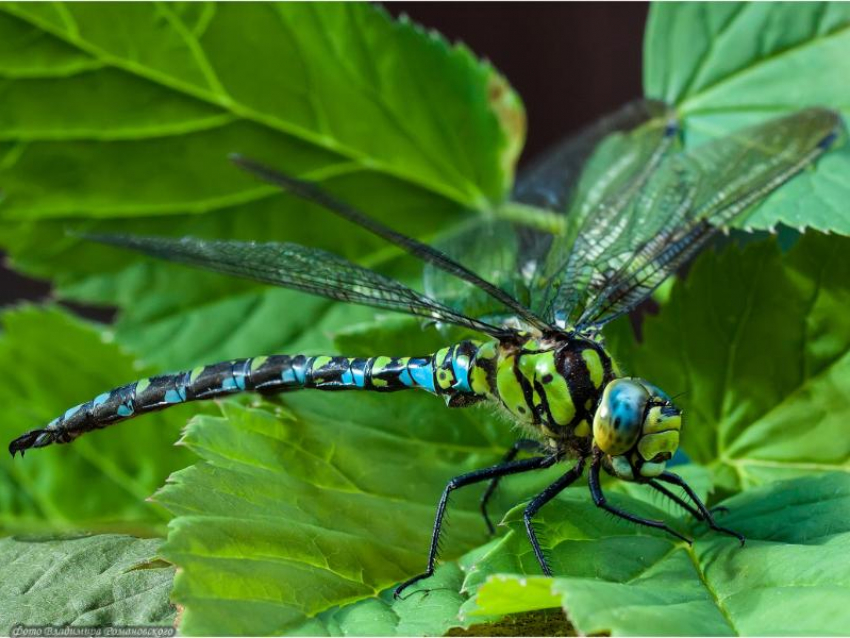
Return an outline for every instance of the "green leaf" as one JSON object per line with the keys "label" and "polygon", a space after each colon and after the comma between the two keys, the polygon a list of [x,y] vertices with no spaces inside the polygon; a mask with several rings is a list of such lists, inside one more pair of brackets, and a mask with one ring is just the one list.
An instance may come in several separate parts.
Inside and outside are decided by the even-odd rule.
{"label": "green leaf", "polygon": [[415,595],[398,600],[393,600],[392,589],[387,590],[377,597],[369,598],[324,612],[298,626],[288,627],[286,633],[290,635],[319,636],[436,636],[445,635],[450,629],[466,625],[458,618],[458,611],[466,596],[460,593],[464,574],[456,564],[450,563],[439,567],[430,582],[433,588],[427,596]]}
{"label": "green leaf", "polygon": [[489,65],[477,61],[464,46],[454,46],[406,21],[392,22],[380,8],[359,4],[315,8],[304,5],[223,5],[198,3],[185,6],[140,5],[119,11],[109,6],[50,6],[4,5],[0,10],[0,41],[12,43],[0,52],[0,77],[4,77],[0,177],[5,197],[0,208],[0,243],[11,255],[15,267],[31,275],[55,280],[60,298],[120,308],[115,337],[147,361],[168,368],[286,349],[300,332],[318,322],[326,306],[303,296],[157,262],[64,235],[71,230],[292,241],[327,249],[364,263],[380,262],[385,244],[310,204],[296,200],[241,173],[225,159],[237,150],[296,174],[320,181],[334,193],[394,226],[402,210],[406,221],[399,228],[414,236],[429,236],[464,207],[489,208],[503,199],[513,180],[513,167],[523,140],[524,116],[518,97]]}
{"label": "green leaf", "polygon": [[174,575],[174,568],[155,558],[160,540],[113,535],[102,535],[54,540],[0,539],[0,621],[0,634],[9,635],[15,625],[39,625],[91,627],[125,626],[170,627],[175,622],[176,610],[169,602],[169,593]]}
{"label": "green leaf", "polygon": [[[850,589],[850,524],[845,513],[850,505],[850,476],[840,472],[779,482],[738,495],[724,503],[731,509],[721,522],[747,535],[747,544],[742,549],[735,540],[708,532],[700,535],[692,548],[660,537],[637,534],[609,520],[573,490],[545,510],[546,530],[556,578],[508,576],[491,577],[478,589],[475,606],[468,606],[467,613],[491,616],[561,604],[580,634],[641,635],[781,635],[790,632],[811,635],[840,635],[850,623],[850,610],[846,604]],[[536,573],[536,566],[520,525],[513,525],[513,531],[467,581],[467,587],[480,584],[484,575],[495,571]],[[638,502],[624,505],[638,512]],[[563,519],[572,523],[552,524]]]}
{"label": "green leaf", "polygon": [[644,339],[640,346],[615,348],[630,374],[650,379],[672,395],[683,393],[677,401],[684,409],[683,447],[692,460],[711,467],[716,483],[728,490],[738,490],[769,481],[814,472],[834,470],[850,471],[850,439],[846,435],[846,424],[850,418],[850,319],[845,309],[850,307],[850,239],[808,233],[784,256],[774,241],[751,243],[742,250],[732,247],[719,254],[707,251],[695,263],[686,281],[677,283],[659,316],[646,318],[643,329]]}
{"label": "green leaf", "polygon": [[[495,462],[511,432],[475,410],[449,410],[433,397],[418,395],[337,394],[333,401],[308,393],[290,398],[278,418],[267,411],[224,404],[225,418],[200,417],[191,422],[183,442],[204,461],[175,474],[155,499],[174,514],[163,556],[179,567],[173,599],[186,608],[180,631],[189,634],[268,634],[295,630],[312,617],[331,608],[374,596],[424,568],[436,500],[449,477]],[[486,536],[474,493],[468,491],[453,502],[451,539],[444,556],[455,556],[483,541]],[[406,620],[406,627],[425,620],[419,617]]]}
{"label": "green leaf", "polygon": [[[489,65],[479,63],[465,47],[451,45],[405,20],[395,23],[381,10],[361,3],[317,8],[305,5],[223,5],[207,3],[183,6],[138,5],[131,7],[5,4],[0,25],[3,41],[26,44],[28,56],[8,55],[0,71],[14,80],[5,87],[4,138],[24,147],[7,164],[8,218],[39,218],[81,213],[88,216],[132,216],[204,210],[268,195],[273,189],[258,186],[226,164],[227,154],[235,150],[277,158],[289,171],[320,176],[366,171],[383,173],[441,194],[465,206],[481,208],[500,201],[512,183],[512,171],[523,136],[523,114],[518,98]],[[43,169],[64,163],[69,162],[61,173]],[[61,99],[63,109],[52,108]]]}
{"label": "green leaf", "polygon": [[[159,507],[145,501],[172,471],[190,464],[192,456],[185,450],[173,447],[190,409],[182,408],[116,427],[104,433],[92,433],[67,446],[55,446],[14,460],[6,456],[0,464],[0,527],[3,531],[89,529],[130,531],[146,535],[162,531],[169,515]],[[151,372],[139,367],[100,331],[58,309],[39,309],[26,306],[3,313],[0,337],[0,366],[9,372],[0,388],[0,437],[5,451],[7,443],[29,429],[42,426],[71,406],[84,402],[116,384],[135,380]]]}
{"label": "green leaf", "polygon": [[[786,111],[814,105],[830,107],[850,116],[850,85],[844,80],[850,73],[850,7],[840,3],[812,2],[806,3],[653,3],[645,36],[644,94],[676,105],[685,123],[687,145],[693,145]],[[850,234],[850,217],[844,204],[850,196],[850,149],[846,143],[839,150],[831,152],[819,162],[817,169],[794,179],[742,220],[743,225],[758,229],[770,229],[780,222],[796,228],[805,227]]]}

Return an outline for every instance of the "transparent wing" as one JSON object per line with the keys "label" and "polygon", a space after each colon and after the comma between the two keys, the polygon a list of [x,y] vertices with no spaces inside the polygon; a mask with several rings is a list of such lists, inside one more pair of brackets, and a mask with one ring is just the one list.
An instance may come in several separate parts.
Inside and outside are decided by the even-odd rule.
{"label": "transparent wing", "polygon": [[[436,245],[440,250],[468,267],[525,305],[529,305],[527,282],[523,280],[518,260],[522,249],[520,232],[509,221],[477,218],[452,231],[437,241]],[[424,272],[425,291],[430,296],[468,316],[481,318],[487,321],[503,325],[516,315],[507,310],[490,296],[441,270],[428,265]]]}
{"label": "transparent wing", "polygon": [[[678,130],[674,111],[663,102],[652,100],[636,100],[601,118],[574,135],[563,139],[530,164],[519,176],[514,192],[515,200],[550,210],[577,216],[573,223],[579,226],[585,220],[592,206],[642,170],[646,161],[656,152],[653,147]],[[648,129],[639,139],[635,139],[634,132]]]}
{"label": "transparent wing", "polygon": [[556,296],[556,303],[575,297],[570,285],[579,281],[585,298],[577,326],[599,325],[631,309],[650,294],[665,278],[697,252],[716,231],[798,173],[829,148],[842,126],[840,116],[826,109],[810,108],[748,128],[704,145],[691,152],[673,157],[664,163],[622,210],[612,226],[597,223],[597,219],[606,219],[607,201],[587,222],[578,235],[565,276],[566,281]]}
{"label": "transparent wing", "polygon": [[[557,231],[499,219],[479,218],[441,238],[436,245],[440,250],[497,285],[539,315],[547,307],[561,279],[577,230],[594,210],[593,204],[614,195],[641,178],[654,158],[662,155],[675,138],[676,124],[672,111],[662,102],[641,100],[626,105],[559,143],[521,172],[513,196],[514,201],[551,212],[558,223]],[[511,315],[478,292],[429,265],[425,271],[426,292],[431,296],[470,316],[504,321]]]}
{"label": "transparent wing", "polygon": [[391,243],[395,244],[427,265],[441,270],[446,274],[474,286],[480,294],[487,295],[510,311],[523,318],[526,323],[544,331],[548,329],[548,325],[523,305],[500,288],[438,249],[397,232],[386,226],[345,202],[337,199],[314,184],[277,171],[255,161],[238,155],[234,155],[230,157],[236,165],[259,178],[275,185],[300,198],[313,202]]}
{"label": "transparent wing", "polygon": [[591,271],[587,267],[606,257],[611,247],[629,231],[628,208],[654,172],[678,147],[678,123],[673,112],[658,102],[646,102],[641,119],[628,121],[634,128],[618,130],[600,140],[587,160],[571,198],[563,231],[553,239],[541,262],[535,286],[537,292],[533,308],[548,321],[564,328],[586,302]]}
{"label": "transparent wing", "polygon": [[477,319],[470,318],[413,290],[390,278],[352,263],[332,253],[291,243],[265,243],[230,241],[211,241],[188,237],[181,239],[124,235],[85,235],[89,239],[116,246],[136,250],[151,256],[195,266],[209,270],[302,291],[332,299],[387,309],[458,325],[498,337],[505,336],[504,331]]}

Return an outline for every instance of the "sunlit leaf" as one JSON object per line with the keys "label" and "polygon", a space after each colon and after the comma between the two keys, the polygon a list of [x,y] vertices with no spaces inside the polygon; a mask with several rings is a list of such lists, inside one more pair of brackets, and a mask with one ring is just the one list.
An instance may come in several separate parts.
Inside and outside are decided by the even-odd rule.
{"label": "sunlit leaf", "polygon": [[[466,613],[490,616],[561,604],[572,622],[582,634],[639,635],[782,635],[790,633],[826,635],[842,634],[850,619],[846,598],[850,592],[850,562],[846,549],[850,539],[850,526],[845,512],[850,503],[850,476],[834,473],[779,482],[743,493],[723,503],[731,509],[722,522],[747,535],[747,544],[742,549],[735,540],[707,532],[699,536],[692,548],[654,536],[635,535],[629,528],[606,520],[586,500],[562,499],[546,515],[547,523],[555,517],[594,522],[592,534],[581,533],[585,523],[547,527],[550,552],[556,566],[556,578],[510,576],[489,578],[477,592],[477,607],[470,605]],[[488,561],[478,564],[479,571],[536,572],[520,524]]]}
{"label": "sunlit leaf", "polygon": [[[776,115],[809,106],[826,106],[850,117],[850,85],[844,80],[850,72],[850,6],[840,3],[656,3],[652,7],[645,35],[644,91],[647,96],[675,104],[683,117],[688,145],[693,145]],[[758,229],[771,229],[779,222],[796,228],[805,227],[850,234],[850,216],[844,204],[850,196],[850,149],[845,142],[842,148],[827,155],[814,171],[801,176],[766,200],[742,221],[742,225]]]}

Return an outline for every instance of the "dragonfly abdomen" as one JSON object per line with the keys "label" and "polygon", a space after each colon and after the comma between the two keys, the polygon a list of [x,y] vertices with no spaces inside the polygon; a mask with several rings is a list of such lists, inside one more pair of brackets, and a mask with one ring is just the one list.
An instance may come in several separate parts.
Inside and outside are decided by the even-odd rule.
{"label": "dragonfly abdomen", "polygon": [[[473,399],[469,371],[479,346],[473,341],[463,341],[432,354],[419,357],[363,357],[287,355],[264,356],[222,362],[188,371],[148,378],[105,392],[92,400],[69,409],[42,429],[31,431],[12,442],[10,449],[12,453],[55,443],[67,443],[84,433],[147,413],[190,401],[218,398],[241,392],[256,392],[267,394],[303,389],[334,390],[359,390],[390,392],[411,389],[422,389],[445,398],[450,402],[454,398],[464,394]],[[470,401],[461,401],[452,404],[463,405]]]}

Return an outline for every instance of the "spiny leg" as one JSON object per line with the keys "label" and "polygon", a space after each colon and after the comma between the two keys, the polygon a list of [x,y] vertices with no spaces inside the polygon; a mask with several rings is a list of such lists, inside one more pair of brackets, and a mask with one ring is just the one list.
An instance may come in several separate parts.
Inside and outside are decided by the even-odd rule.
{"label": "spiny leg", "polygon": [[[703,522],[704,518],[700,512],[680,497],[655,481],[651,481],[647,484],[649,485],[675,502],[694,516],[698,520]],[[708,509],[712,514],[725,513],[729,511],[727,507],[723,506],[716,506]]]}
{"label": "spiny leg", "polygon": [[717,525],[712,513],[704,504],[691,487],[679,476],[671,472],[667,471],[657,477],[657,479],[683,488],[688,496],[696,506],[701,515],[701,521],[703,518],[711,529],[737,538],[743,547],[745,541],[745,537],[739,533],[724,527]]}
{"label": "spiny leg", "polygon": [[409,579],[397,587],[394,593],[394,598],[399,598],[402,591],[417,582],[433,575],[437,556],[439,549],[439,541],[444,516],[451,492],[458,488],[502,476],[550,467],[557,461],[557,455],[545,457],[537,457],[498,465],[471,472],[454,478],[449,481],[444,490],[438,505],[430,545],[426,570],[422,573]]}
{"label": "spiny leg", "polygon": [[532,500],[524,511],[523,518],[526,530],[531,546],[544,574],[552,577],[552,572],[547,563],[532,524],[532,518],[542,507],[582,475],[584,464],[584,459],[580,459],[576,465]]}
{"label": "spiny leg", "polygon": [[687,511],[699,521],[703,521],[704,517],[697,509],[680,497],[662,485],[653,480],[648,482],[649,486],[661,493]]}
{"label": "spiny leg", "polygon": [[[513,461],[521,451],[538,452],[543,451],[544,445],[538,441],[527,439],[520,439],[514,443],[510,450],[505,455],[501,462],[503,464]],[[499,483],[502,475],[492,478],[480,501],[480,509],[485,522],[491,535],[495,534],[495,529],[490,518],[487,510],[487,506]]]}
{"label": "spiny leg", "polygon": [[676,537],[692,545],[691,540],[671,528],[665,523],[661,521],[643,518],[629,513],[608,503],[601,489],[599,481],[599,474],[602,460],[600,456],[596,456],[592,461],[589,476],[589,486],[592,497],[596,506],[608,511],[616,516],[637,524],[663,530]]}

